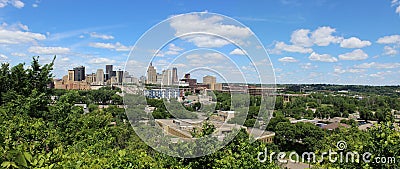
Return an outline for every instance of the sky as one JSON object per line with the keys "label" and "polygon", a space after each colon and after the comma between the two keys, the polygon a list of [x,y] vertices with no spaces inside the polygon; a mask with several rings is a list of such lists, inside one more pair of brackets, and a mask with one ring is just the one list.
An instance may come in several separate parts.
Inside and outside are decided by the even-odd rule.
{"label": "sky", "polygon": [[[135,76],[142,76],[151,61],[159,72],[172,66],[178,67],[180,75],[187,72],[198,73],[198,78],[207,74],[216,75],[219,82],[236,81],[258,82],[259,77],[264,81],[272,81],[276,79],[276,83],[315,83],[381,85],[400,85],[400,0],[337,0],[333,1],[323,0],[311,0],[307,1],[295,0],[259,1],[221,1],[205,0],[200,1],[174,0],[119,1],[100,1],[88,0],[76,2],[65,0],[0,0],[0,62],[8,62],[13,65],[24,62],[29,65],[33,56],[39,56],[42,63],[49,63],[54,55],[58,55],[54,67],[54,77],[59,78],[67,74],[67,70],[82,65],[86,67],[86,73],[96,72],[100,68],[105,69],[105,64],[113,64],[116,69],[125,69]],[[184,35],[191,32],[205,32],[210,34],[197,34],[190,36]],[[209,36],[214,33],[219,36]]]}

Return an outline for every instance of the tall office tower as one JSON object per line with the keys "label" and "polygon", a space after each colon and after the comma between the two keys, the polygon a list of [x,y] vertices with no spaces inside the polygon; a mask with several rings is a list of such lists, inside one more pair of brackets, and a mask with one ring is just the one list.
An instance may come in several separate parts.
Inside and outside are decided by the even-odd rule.
{"label": "tall office tower", "polygon": [[111,75],[113,70],[113,65],[106,65],[106,70],[105,74],[106,78],[105,80],[107,81],[108,80],[113,76]]}
{"label": "tall office tower", "polygon": [[118,84],[122,84],[124,75],[124,72],[120,70],[118,71],[116,71],[116,76],[117,82]]}
{"label": "tall office tower", "polygon": [[103,69],[97,69],[96,76],[96,84],[99,85],[103,85],[104,83],[104,73]]}
{"label": "tall office tower", "polygon": [[67,80],[72,82],[73,80],[74,82],[74,70],[68,70],[68,76]]}
{"label": "tall office tower", "polygon": [[156,84],[157,82],[157,75],[156,70],[152,64],[151,62],[149,68],[148,66],[147,75],[147,83],[150,84]]}
{"label": "tall office tower", "polygon": [[173,67],[172,72],[172,82],[173,84],[177,84],[178,82],[177,68],[175,67]]}
{"label": "tall office tower", "polygon": [[116,77],[116,73],[118,72],[115,71],[111,71],[109,75],[109,78]]}
{"label": "tall office tower", "polygon": [[203,82],[204,84],[208,84],[209,85],[209,89],[214,90],[215,90],[216,78],[217,77],[211,76],[204,76],[203,78]]}
{"label": "tall office tower", "polygon": [[163,78],[162,74],[158,73],[156,75],[156,83],[153,84],[161,84],[163,79]]}
{"label": "tall office tower", "polygon": [[204,76],[203,79],[203,83],[206,84],[215,84],[216,82],[216,77],[212,76],[211,76],[207,75],[209,76]]}
{"label": "tall office tower", "polygon": [[162,84],[165,85],[172,85],[172,73],[170,69],[166,69],[168,70],[163,70],[162,73]]}
{"label": "tall office tower", "polygon": [[123,77],[130,77],[129,72],[128,71],[124,71],[123,75],[125,76]]}
{"label": "tall office tower", "polygon": [[85,80],[87,82],[90,84],[92,84],[94,82],[96,82],[95,78],[96,80],[96,75],[93,73],[89,74],[87,74]]}
{"label": "tall office tower", "polygon": [[74,81],[80,81],[85,80],[85,74],[86,76],[85,71],[85,67],[83,66],[78,66],[80,67],[76,67],[72,70],[74,70]]}

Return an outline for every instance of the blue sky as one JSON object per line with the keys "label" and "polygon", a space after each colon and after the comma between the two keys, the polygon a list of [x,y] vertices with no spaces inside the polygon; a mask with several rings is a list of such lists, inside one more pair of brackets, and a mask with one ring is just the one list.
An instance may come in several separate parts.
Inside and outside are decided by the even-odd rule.
{"label": "blue sky", "polygon": [[[140,37],[150,28],[160,22],[170,17],[185,13],[206,11],[220,14],[233,18],[248,27],[259,39],[268,52],[275,72],[277,83],[324,83],[347,84],[388,85],[400,85],[400,1],[394,0],[375,1],[371,0],[355,0],[351,1],[341,0],[332,1],[322,0],[312,0],[308,1],[294,0],[258,1],[253,2],[243,1],[178,1],[174,0],[158,1],[154,0],[142,1],[95,1],[89,0],[74,2],[63,0],[0,0],[0,62],[8,62],[15,64],[22,62],[29,63],[33,55],[40,55],[42,62],[49,62],[53,55],[57,55],[54,74],[58,79],[66,74],[68,69],[81,65],[87,66],[87,73],[94,72],[99,68],[104,68],[106,64],[115,64],[117,69],[123,69],[131,48]],[[166,46],[160,51],[165,52],[171,51],[170,57],[178,56],[188,50],[198,46],[193,46],[177,41]],[[160,73],[164,62],[171,61],[164,56],[153,61]],[[228,55],[233,48],[229,45],[221,51]],[[141,68],[146,67],[148,63],[131,62]],[[187,30],[184,26],[174,27],[175,35],[182,29]],[[247,63],[239,61],[239,67],[246,68]],[[185,58],[200,59],[193,56],[181,56]],[[181,64],[189,64],[188,60],[183,59]],[[188,70],[178,67],[181,73]],[[210,24],[202,19],[199,23]],[[236,75],[227,73],[227,77]],[[254,56],[262,60],[261,56]],[[139,71],[133,74],[140,75]]]}

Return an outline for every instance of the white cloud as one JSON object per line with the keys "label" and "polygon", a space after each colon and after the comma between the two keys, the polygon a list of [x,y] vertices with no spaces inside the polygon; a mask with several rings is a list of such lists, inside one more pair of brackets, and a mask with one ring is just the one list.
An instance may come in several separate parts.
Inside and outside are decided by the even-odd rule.
{"label": "white cloud", "polygon": [[166,55],[164,53],[158,50],[154,49],[153,50],[149,50],[149,51],[151,55],[150,56],[164,57]]}
{"label": "white cloud", "polygon": [[350,37],[352,38],[344,39],[340,44],[340,46],[343,48],[361,48],[372,45],[370,41],[363,41],[356,37]]}
{"label": "white cloud", "polygon": [[314,51],[310,48],[306,48],[301,46],[292,45],[288,45],[283,42],[278,42],[275,44],[275,48],[270,52],[275,53],[280,53],[282,51],[292,52],[303,53],[310,53]]}
{"label": "white cloud", "polygon": [[337,62],[338,60],[337,58],[330,56],[332,55],[326,54],[318,54],[314,52],[309,56],[310,61],[311,60],[314,61],[329,62]]}
{"label": "white cloud", "polygon": [[184,39],[194,44],[198,47],[203,47],[207,48],[216,47],[222,47],[226,45],[230,44],[230,42],[224,39],[219,38],[205,35],[190,35],[192,36],[187,36],[182,39]]}
{"label": "white cloud", "polygon": [[21,23],[19,23],[17,24],[19,28],[25,31],[29,31],[29,27],[28,26]]}
{"label": "white cloud", "polygon": [[296,30],[292,33],[290,42],[297,46],[310,47],[313,45],[313,40],[309,37],[310,31],[311,30],[305,29],[298,29],[300,30]]}
{"label": "white cloud", "polygon": [[17,8],[23,8],[25,4],[23,2],[19,0],[0,0],[0,8],[3,8],[10,4],[11,5]]}
{"label": "white cloud", "polygon": [[37,54],[50,55],[54,55],[67,54],[71,51],[70,50],[69,48],[61,47],[43,47],[37,46],[33,46],[29,48],[28,47],[28,52],[29,52]]}
{"label": "white cloud", "polygon": [[[223,24],[224,18],[220,16],[216,16],[206,17],[200,14],[190,14],[192,15],[187,15],[172,17],[170,22],[170,26],[176,31],[175,36],[180,36],[188,33],[197,32],[205,32],[215,34],[232,40],[238,43],[244,43],[244,39],[252,35],[251,31],[246,27],[235,25]],[[189,36],[182,38],[197,45],[195,46],[202,47],[221,47],[230,43],[225,40],[220,38],[215,37],[198,35],[199,36]]]}
{"label": "white cloud", "polygon": [[5,23],[3,23],[0,27],[0,44],[18,44],[35,42],[38,40],[42,40],[46,39],[46,36],[42,34],[38,33],[27,32],[28,28],[27,26],[20,23],[9,26]]}
{"label": "white cloud", "polygon": [[384,51],[383,55],[386,55],[393,56],[398,54],[398,52],[394,47],[386,46],[384,47]]}
{"label": "white cloud", "polygon": [[89,43],[89,46],[96,48],[101,48],[113,50],[118,51],[130,51],[130,48],[132,47],[126,46],[124,45],[119,42],[114,43],[116,44],[108,43],[103,43],[97,42],[95,43]]}
{"label": "white cloud", "polygon": [[314,65],[311,63],[302,63],[300,64],[301,68],[305,69],[309,69],[316,68],[319,66]]}
{"label": "white cloud", "polygon": [[6,55],[2,54],[0,54],[0,62],[6,62],[8,58]]}
{"label": "white cloud", "polygon": [[368,54],[366,54],[363,50],[359,49],[357,49],[351,52],[339,55],[339,59],[344,60],[363,60],[368,58]]}
{"label": "white cloud", "polygon": [[385,79],[385,76],[394,73],[391,71],[381,71],[383,72],[379,72],[368,75],[371,77],[383,79]]}
{"label": "white cloud", "polygon": [[24,53],[22,53],[14,52],[10,54],[13,56],[23,57],[28,56]]}
{"label": "white cloud", "polygon": [[334,73],[340,73],[338,74],[349,73],[362,73],[366,71],[365,69],[356,69],[352,68],[348,69],[343,69],[340,67],[335,67],[334,69]]}
{"label": "white cloud", "polygon": [[169,51],[165,52],[165,55],[178,55],[180,52],[181,51],[185,49],[179,47],[172,43],[170,45],[169,43],[168,50]]}
{"label": "white cloud", "polygon": [[368,69],[368,68],[385,69],[391,69],[398,68],[400,67],[400,63],[381,63],[371,62],[369,63],[364,63],[357,65],[353,66],[356,68]]}
{"label": "white cloud", "polygon": [[38,6],[38,4],[32,4],[32,7],[37,8]]}
{"label": "white cloud", "polygon": [[362,73],[366,71],[365,69],[347,69],[346,72],[353,73]]}
{"label": "white cloud", "polygon": [[238,48],[235,49],[228,54],[232,55],[247,55],[246,52]]}
{"label": "white cloud", "polygon": [[22,1],[18,0],[14,0],[10,2],[12,3],[12,5],[17,8],[23,8],[24,7],[24,3]]}
{"label": "white cloud", "polygon": [[112,64],[116,63],[116,61],[111,59],[105,58],[94,58],[88,61],[90,62],[87,63],[92,64],[101,64],[103,65],[108,64]]}
{"label": "white cloud", "polygon": [[395,12],[399,14],[400,14],[400,5],[397,7]]}
{"label": "white cloud", "polygon": [[183,48],[179,47],[172,43],[168,45],[168,47],[167,51],[155,50],[157,49],[149,50],[149,51],[151,54],[151,56],[165,57],[163,56],[168,55],[176,55],[180,54],[181,51],[184,50]]}
{"label": "white cloud", "polygon": [[317,28],[313,33],[312,31],[311,37],[316,45],[321,46],[327,46],[331,43],[337,43],[341,42],[343,38],[331,35],[337,31],[333,28],[326,26],[325,26]]}
{"label": "white cloud", "polygon": [[61,61],[67,61],[71,60],[67,57],[63,57],[62,59],[61,57]]}
{"label": "white cloud", "polygon": [[332,43],[339,43],[344,39],[341,37],[331,35],[337,31],[335,29],[328,26],[322,26],[324,27],[319,27],[315,30],[312,32],[308,29],[301,29],[293,31],[290,42],[292,42],[294,46],[310,47],[314,45],[314,44],[320,46],[327,46]]}
{"label": "white cloud", "polygon": [[219,53],[206,53],[204,54],[191,54],[186,56],[186,58],[191,66],[209,66],[215,64],[220,64],[223,60],[227,60],[224,55],[223,55]]}
{"label": "white cloud", "polygon": [[93,33],[90,33],[90,37],[94,38],[98,38],[106,40],[114,39],[114,37],[110,35],[100,34],[95,32],[91,32]]}
{"label": "white cloud", "polygon": [[278,61],[283,62],[293,62],[291,63],[296,62],[297,62],[299,61],[292,57],[284,57],[279,59],[278,60]]}
{"label": "white cloud", "polygon": [[395,12],[399,14],[400,14],[400,2],[397,0],[392,0],[391,4],[392,8],[393,6],[397,6]]}
{"label": "white cloud", "polygon": [[334,73],[338,73],[341,74],[347,72],[340,67],[335,67],[334,69]]}
{"label": "white cloud", "polygon": [[382,37],[377,40],[377,43],[384,44],[393,44],[400,43],[400,35],[389,35],[391,36],[386,36]]}
{"label": "white cloud", "polygon": [[331,44],[332,43],[338,43],[342,42],[343,38],[341,37],[336,36],[332,35],[337,31],[335,29],[327,26],[322,26],[324,27],[319,27],[315,30],[312,32],[308,29],[299,29],[292,32],[290,43],[291,41],[292,45],[285,44],[284,42],[277,42],[274,49],[270,50],[270,52],[276,54],[280,54],[282,50],[283,51],[291,52],[306,53],[312,53],[314,49],[308,48],[310,47],[314,45],[314,44],[318,46],[327,46]]}

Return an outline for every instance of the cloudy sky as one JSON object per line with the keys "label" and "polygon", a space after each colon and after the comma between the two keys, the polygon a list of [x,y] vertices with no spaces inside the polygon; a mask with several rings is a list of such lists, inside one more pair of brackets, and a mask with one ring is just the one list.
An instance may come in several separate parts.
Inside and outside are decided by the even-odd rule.
{"label": "cloudy sky", "polygon": [[[252,58],[256,58],[252,63],[260,69],[270,66],[268,58],[254,51],[263,46],[268,53],[274,69],[277,83],[320,83],[386,85],[400,85],[400,0],[355,0],[351,1],[343,0],[332,1],[322,0],[303,1],[299,0],[281,0],[251,3],[247,1],[214,1],[210,0],[200,1],[151,0],[145,1],[99,1],[89,0],[74,2],[63,0],[0,0],[0,62],[9,62],[14,65],[23,62],[29,63],[32,56],[40,55],[41,62],[49,62],[53,55],[57,55],[54,74],[58,78],[66,74],[68,69],[81,65],[86,66],[88,72],[94,72],[99,68],[105,68],[104,64],[115,64],[117,69],[123,69],[127,59],[133,72],[149,65],[147,59],[156,54],[153,61],[159,72],[167,65],[177,66],[181,73],[192,70],[196,67],[220,68],[223,77],[228,79],[238,77],[235,73],[238,69],[246,77],[252,76],[252,65],[238,57],[248,54]],[[137,48],[145,58],[128,58],[131,49],[144,33],[160,22],[170,18],[165,24],[165,33],[180,38],[174,41],[151,44],[145,48]],[[198,36],[181,36],[187,33],[199,31],[220,35],[222,37]],[[222,14],[217,16],[192,14],[186,17],[175,17],[188,12],[205,12]],[[224,16],[230,17],[244,25],[238,24],[234,21],[226,20]],[[249,40],[256,35],[261,43]],[[158,40],[163,40],[164,34],[159,34]],[[236,64],[224,65],[229,62],[236,61]],[[141,71],[136,71],[135,75],[142,75]],[[193,50],[199,47],[203,50]],[[165,35],[166,40],[170,35]]]}

